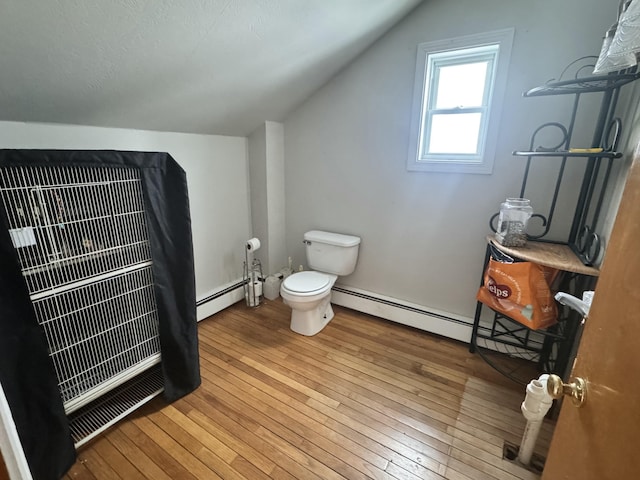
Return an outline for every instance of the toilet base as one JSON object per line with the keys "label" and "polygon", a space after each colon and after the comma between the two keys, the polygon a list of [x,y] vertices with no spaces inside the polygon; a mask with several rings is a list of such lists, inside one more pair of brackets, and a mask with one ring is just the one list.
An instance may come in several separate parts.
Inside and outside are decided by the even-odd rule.
{"label": "toilet base", "polygon": [[292,313],[290,327],[291,330],[299,334],[307,336],[311,336],[315,335],[324,329],[325,326],[331,321],[334,316],[334,312],[331,305],[329,297],[326,301],[322,302],[318,307],[307,311],[303,311],[292,309]]}

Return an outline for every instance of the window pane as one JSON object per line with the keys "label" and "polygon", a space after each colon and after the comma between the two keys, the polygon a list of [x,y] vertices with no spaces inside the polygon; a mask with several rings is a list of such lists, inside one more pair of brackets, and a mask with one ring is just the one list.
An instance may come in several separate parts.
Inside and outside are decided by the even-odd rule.
{"label": "window pane", "polygon": [[488,63],[487,61],[473,63],[443,66],[438,68],[438,77],[436,97],[436,104],[434,108],[454,108],[459,106],[468,107],[477,107],[483,105],[483,100]]}
{"label": "window pane", "polygon": [[442,153],[461,154],[477,154],[478,142],[482,114],[478,112],[476,113],[452,114],[434,114],[431,118],[431,128],[430,130],[428,154],[438,154]]}

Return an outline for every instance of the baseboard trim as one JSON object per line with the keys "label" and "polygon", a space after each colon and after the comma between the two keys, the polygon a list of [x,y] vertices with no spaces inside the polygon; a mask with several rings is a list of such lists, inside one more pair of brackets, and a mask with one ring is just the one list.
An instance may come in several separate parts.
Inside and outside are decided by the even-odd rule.
{"label": "baseboard trim", "polygon": [[423,306],[351,287],[335,285],[332,290],[332,303],[389,320],[398,323],[416,328],[464,342],[470,341],[472,331],[473,319],[471,318],[427,308]]}
{"label": "baseboard trim", "polygon": [[243,287],[245,283],[241,280],[230,283],[217,289],[212,291],[196,302],[197,312],[197,320],[198,322],[227,308],[239,301],[244,299],[244,292]]}

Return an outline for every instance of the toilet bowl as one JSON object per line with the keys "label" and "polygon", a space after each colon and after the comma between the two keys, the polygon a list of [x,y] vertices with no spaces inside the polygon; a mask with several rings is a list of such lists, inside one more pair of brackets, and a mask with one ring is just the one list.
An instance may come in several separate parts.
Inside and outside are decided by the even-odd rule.
{"label": "toilet bowl", "polygon": [[290,327],[292,331],[307,336],[315,335],[323,329],[334,316],[330,301],[331,297],[331,289],[337,279],[336,275],[312,271],[306,271],[292,274],[284,280],[280,292],[284,302],[292,308],[292,313]]}

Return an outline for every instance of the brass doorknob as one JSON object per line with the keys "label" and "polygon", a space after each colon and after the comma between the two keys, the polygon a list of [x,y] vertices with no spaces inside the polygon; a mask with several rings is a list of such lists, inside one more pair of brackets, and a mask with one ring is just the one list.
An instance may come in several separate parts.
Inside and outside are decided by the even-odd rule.
{"label": "brass doorknob", "polygon": [[555,399],[559,399],[564,395],[570,395],[573,404],[577,407],[582,406],[586,400],[587,384],[585,380],[576,376],[572,382],[565,384],[559,376],[552,374],[547,378],[547,390],[550,396]]}

